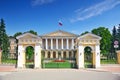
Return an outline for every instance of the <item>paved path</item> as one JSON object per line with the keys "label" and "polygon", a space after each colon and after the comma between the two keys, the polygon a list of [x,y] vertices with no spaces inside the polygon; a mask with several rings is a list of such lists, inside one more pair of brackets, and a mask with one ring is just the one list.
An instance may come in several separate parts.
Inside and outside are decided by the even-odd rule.
{"label": "paved path", "polygon": [[0,72],[4,72],[15,71],[16,70],[15,65],[2,64],[0,66]]}
{"label": "paved path", "polygon": [[7,75],[2,75],[1,80],[120,80],[120,76],[116,75],[118,74],[113,74],[110,72],[106,72],[94,71],[84,70],[68,69],[56,69],[58,70],[54,69],[50,69],[46,70],[47,69],[44,69],[40,70],[26,70],[15,72],[9,73],[11,72],[7,73],[5,74]]}
{"label": "paved path", "polygon": [[120,64],[107,64],[105,65],[101,65],[101,68],[100,69],[104,71],[115,72],[119,73],[118,72],[120,73]]}
{"label": "paved path", "polygon": [[14,65],[0,65],[0,80],[23,80],[21,79],[26,80],[89,80],[87,79],[92,80],[120,80],[120,65],[102,65],[102,67],[98,69],[16,69]]}

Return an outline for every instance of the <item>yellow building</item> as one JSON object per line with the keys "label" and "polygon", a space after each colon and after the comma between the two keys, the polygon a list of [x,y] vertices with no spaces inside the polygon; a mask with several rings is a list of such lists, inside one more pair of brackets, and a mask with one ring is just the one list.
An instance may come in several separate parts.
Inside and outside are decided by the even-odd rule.
{"label": "yellow building", "polygon": [[15,38],[11,37],[9,37],[10,46],[9,51],[10,53],[9,57],[12,58],[16,58],[17,50],[16,52],[17,48],[17,43]]}
{"label": "yellow building", "polygon": [[95,68],[100,67],[100,46],[99,40],[100,42],[101,37],[98,36],[93,34],[89,33],[86,34],[81,36],[68,32],[60,30],[57,31],[42,35],[43,36],[37,36],[30,33],[26,33],[17,37],[18,43],[18,62],[17,67],[20,68],[25,68],[26,60],[25,55],[26,57],[26,49],[28,46],[32,46],[34,49],[34,68],[41,68],[41,56],[43,56],[45,61],[49,62],[49,60],[67,60],[76,64],[78,68],[84,68],[84,50],[86,46],[89,46],[92,50],[92,63]]}

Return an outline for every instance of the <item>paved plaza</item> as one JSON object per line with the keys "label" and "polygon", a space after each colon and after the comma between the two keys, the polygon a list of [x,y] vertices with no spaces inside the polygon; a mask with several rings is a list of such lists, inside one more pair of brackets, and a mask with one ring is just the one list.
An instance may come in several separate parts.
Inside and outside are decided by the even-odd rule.
{"label": "paved plaza", "polygon": [[120,67],[119,65],[115,66],[109,66],[111,67],[104,66],[99,69],[17,69],[12,66],[8,66],[4,67],[4,64],[3,66],[0,66],[0,80],[89,80],[87,79],[92,80],[120,80]]}

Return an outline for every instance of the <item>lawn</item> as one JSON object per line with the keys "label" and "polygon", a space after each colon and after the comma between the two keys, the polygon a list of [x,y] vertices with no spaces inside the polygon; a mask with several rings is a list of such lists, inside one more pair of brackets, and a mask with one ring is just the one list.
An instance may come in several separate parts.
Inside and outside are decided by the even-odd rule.
{"label": "lawn", "polygon": [[117,64],[117,61],[112,59],[113,60],[109,60],[105,59],[106,60],[101,60],[101,64]]}
{"label": "lawn", "polygon": [[17,62],[17,60],[15,59],[5,59],[7,60],[2,60],[2,63],[11,64],[16,64]]}
{"label": "lawn", "polygon": [[71,68],[75,67],[75,64],[73,63],[67,62],[69,61],[61,62],[56,62],[50,61],[52,62],[44,63],[43,64],[43,68]]}

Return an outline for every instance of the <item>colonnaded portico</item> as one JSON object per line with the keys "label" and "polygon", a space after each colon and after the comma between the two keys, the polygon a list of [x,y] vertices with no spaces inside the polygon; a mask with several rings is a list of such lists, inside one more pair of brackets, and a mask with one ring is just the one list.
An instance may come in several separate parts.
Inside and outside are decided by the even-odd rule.
{"label": "colonnaded portico", "polygon": [[70,61],[75,62],[78,68],[84,68],[84,50],[85,46],[90,46],[92,48],[93,56],[93,63],[94,67],[100,67],[100,46],[99,48],[100,43],[99,42],[101,38],[99,36],[89,33],[82,36],[77,35],[75,34],[60,30],[47,34],[41,36],[37,36],[30,33],[26,33],[17,37],[18,41],[18,60],[17,67],[20,68],[25,68],[25,50],[27,46],[31,46],[33,47],[35,51],[34,52],[34,68],[41,68],[41,55],[44,59],[44,61],[54,60],[61,59]]}
{"label": "colonnaded portico", "polygon": [[65,32],[58,30],[60,31],[58,31],[48,34],[41,36],[42,40],[42,48],[45,52],[45,53],[44,57],[47,58],[55,58],[53,59],[57,58],[55,59],[59,58],[59,56],[62,58],[74,58],[75,55],[74,50],[75,52],[75,47],[74,46],[75,40],[77,36],[77,35],[71,33]]}

